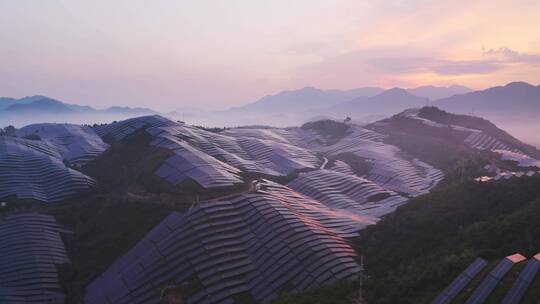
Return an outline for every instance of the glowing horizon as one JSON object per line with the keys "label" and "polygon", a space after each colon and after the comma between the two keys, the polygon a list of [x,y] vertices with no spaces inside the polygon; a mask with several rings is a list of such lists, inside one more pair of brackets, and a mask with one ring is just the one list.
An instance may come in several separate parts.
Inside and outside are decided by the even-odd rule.
{"label": "glowing horizon", "polygon": [[0,2],[0,96],[47,95],[64,101],[100,107],[111,105],[144,106],[166,111],[184,107],[223,108],[240,105],[283,90],[312,86],[324,89],[346,89],[363,86],[410,87],[425,85],[464,85],[477,90],[514,81],[526,81],[537,86],[540,82],[540,35],[536,32],[540,25],[540,2],[536,1],[438,1],[414,0],[354,1],[350,0],[328,1],[234,1],[116,1],[112,4],[107,1],[40,1],[21,0]]}

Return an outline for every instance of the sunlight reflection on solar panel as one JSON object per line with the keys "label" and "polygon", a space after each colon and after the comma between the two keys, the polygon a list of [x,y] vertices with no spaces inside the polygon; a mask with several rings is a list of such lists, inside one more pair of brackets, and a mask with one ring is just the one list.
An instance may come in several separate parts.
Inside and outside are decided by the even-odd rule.
{"label": "sunlight reflection on solar panel", "polygon": [[[204,288],[187,300],[192,303],[220,303],[231,300],[234,294],[247,291],[256,301],[268,300],[287,290],[300,290],[340,279],[354,278],[359,270],[354,260],[355,253],[341,235],[349,235],[347,226],[355,227],[354,218],[344,218],[343,222],[334,228],[325,226],[323,214],[329,210],[324,205],[299,195],[282,185],[264,181],[265,192],[240,195],[229,200],[205,202],[185,214],[173,213],[153,230],[127,254],[116,262],[87,288],[86,303],[112,303],[109,297],[120,290],[116,303],[129,303],[129,296],[138,289],[156,283],[143,277],[154,277],[148,271],[161,273],[161,281],[169,281],[174,278],[166,274],[180,268],[193,273]],[[299,225],[294,228],[281,216],[290,212],[295,215],[295,222]],[[154,291],[154,296],[140,303],[154,303],[159,295]],[[163,234],[174,233],[176,240],[169,242]],[[139,265],[150,265],[158,267],[150,269],[144,267],[145,276],[138,275],[144,271]],[[170,230],[163,228],[173,226],[179,219],[184,223]],[[152,239],[157,250],[147,249]],[[276,216],[266,217],[263,211],[271,211]],[[282,232],[298,229],[298,233],[288,234]],[[199,225],[200,229],[193,229],[194,225]],[[124,288],[122,284],[128,284],[129,288]],[[305,263],[310,259],[314,263]],[[206,216],[201,217],[201,210]],[[232,226],[232,221],[238,225]]]}
{"label": "sunlight reflection on solar panel", "polygon": [[512,287],[508,292],[502,302],[504,304],[515,304],[519,303],[540,269],[540,260],[535,256],[528,261],[524,269],[520,272],[519,276]]}

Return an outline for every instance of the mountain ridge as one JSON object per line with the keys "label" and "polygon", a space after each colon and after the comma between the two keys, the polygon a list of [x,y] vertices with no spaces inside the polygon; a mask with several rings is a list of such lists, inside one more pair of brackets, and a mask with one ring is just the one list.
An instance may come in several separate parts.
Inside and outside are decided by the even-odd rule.
{"label": "mountain ridge", "polygon": [[526,82],[511,82],[503,86],[497,86],[488,88],[484,90],[475,91],[464,94],[456,95],[450,97],[437,100],[433,104],[443,109],[458,113],[467,113],[473,110],[479,110],[489,114],[506,115],[510,114],[515,115],[526,115],[529,110],[533,110],[540,111],[540,86],[535,86]]}
{"label": "mountain ridge", "polygon": [[138,115],[149,115],[159,113],[149,108],[144,108],[120,106],[113,106],[102,109],[97,109],[89,106],[66,103],[56,99],[40,95],[29,96],[18,99],[7,97],[0,97],[0,120],[2,123],[2,127],[9,125],[23,126],[28,124],[50,122],[81,123],[99,123],[128,118]]}
{"label": "mountain ridge", "polygon": [[[395,88],[386,89],[378,87],[360,87],[347,90],[331,89],[324,90],[315,87],[309,86],[294,90],[285,90],[275,94],[267,95],[255,101],[239,107],[231,108],[238,110],[257,110],[262,108],[266,110],[270,106],[281,106],[285,105],[294,107],[319,108],[328,107],[340,103],[363,97],[373,97],[387,91],[395,89],[400,89],[418,97],[422,97],[434,100],[444,97],[471,92],[473,91],[465,86],[453,85],[447,87],[430,85],[407,89]],[[308,100],[313,97],[315,100]],[[294,102],[294,104],[289,103]]]}

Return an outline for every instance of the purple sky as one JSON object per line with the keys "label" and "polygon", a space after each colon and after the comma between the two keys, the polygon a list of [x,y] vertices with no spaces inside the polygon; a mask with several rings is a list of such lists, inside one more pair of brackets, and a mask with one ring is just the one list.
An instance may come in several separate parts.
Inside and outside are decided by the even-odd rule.
{"label": "purple sky", "polygon": [[156,0],[103,1],[18,0],[0,2],[0,96],[19,97],[38,94],[50,96],[68,102],[101,107],[112,105],[147,106],[163,111],[181,108],[225,108],[246,103],[281,90],[310,86],[344,89],[368,85],[410,87],[428,84],[441,85],[458,84],[481,88],[517,80],[540,84],[540,0],[488,0],[468,1],[386,0],[360,1],[356,0],[254,1],[176,1]]}

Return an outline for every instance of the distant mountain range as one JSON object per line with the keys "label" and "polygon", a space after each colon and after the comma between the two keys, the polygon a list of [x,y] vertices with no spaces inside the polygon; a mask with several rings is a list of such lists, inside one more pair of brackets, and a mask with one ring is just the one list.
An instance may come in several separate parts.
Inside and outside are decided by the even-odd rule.
{"label": "distant mountain range", "polygon": [[297,90],[284,91],[274,95],[266,96],[254,102],[238,108],[236,110],[247,111],[264,111],[277,112],[282,111],[285,107],[289,110],[294,109],[304,110],[307,109],[316,109],[327,108],[333,105],[363,96],[372,96],[382,93],[384,89],[373,87],[360,88],[349,90],[323,90],[312,87],[307,87]]}
{"label": "distant mountain range", "polygon": [[473,91],[469,88],[464,86],[457,85],[453,85],[448,87],[428,86],[421,86],[416,88],[408,89],[407,90],[410,94],[421,97],[425,97],[431,100],[435,100],[448,97],[459,94],[463,94],[468,93]]}
{"label": "distant mountain range", "polygon": [[477,91],[456,95],[433,102],[432,105],[436,106],[447,111],[463,114],[470,114],[483,117],[492,121],[504,129],[509,131],[514,135],[522,140],[534,145],[540,148],[540,86],[536,86],[523,82],[513,82],[503,86],[499,86]]}
{"label": "distant mountain range", "polygon": [[428,98],[414,95],[403,89],[394,88],[381,92],[380,94],[373,96],[363,96],[338,104],[327,109],[328,113],[340,116],[349,116],[364,120],[368,120],[369,115],[392,115],[405,109],[425,106],[429,102]]}
{"label": "distant mountain range", "polygon": [[393,88],[388,90],[378,87],[363,87],[347,90],[324,90],[312,87],[306,87],[296,90],[284,91],[274,95],[268,95],[252,103],[223,112],[213,113],[210,118],[206,117],[202,118],[203,123],[210,124],[214,123],[218,125],[266,124],[280,126],[296,125],[320,116],[332,117],[336,119],[342,119],[347,116],[358,122],[371,122],[399,112],[407,108],[424,106],[432,100],[444,97],[471,92],[469,88],[455,85],[448,87],[425,86],[408,89]]}
{"label": "distant mountain range", "polygon": [[65,103],[55,99],[44,96],[33,96],[17,99],[4,97],[0,99],[0,120],[1,126],[13,125],[19,126],[31,123],[48,122],[96,123],[106,122],[123,119],[136,116],[156,114],[156,111],[146,108],[137,108],[113,106],[105,109],[96,109],[91,107]]}
{"label": "distant mountain range", "polygon": [[473,113],[478,112],[482,116],[516,116],[537,118],[540,111],[540,86],[536,86],[523,82],[513,82],[504,86],[500,86],[489,88],[485,90],[471,92],[452,96],[442,99],[437,100],[434,105],[446,110],[457,113]]}
{"label": "distant mountain range", "polygon": [[[540,147],[540,125],[537,121],[540,113],[540,87],[523,82],[514,82],[503,86],[494,87],[479,91],[472,91],[468,88],[456,85],[447,87],[425,86],[407,89],[394,88],[387,90],[376,87],[362,87],[349,90],[324,90],[312,87],[306,87],[296,90],[284,91],[274,95],[269,95],[249,104],[224,111],[188,111],[184,109],[168,113],[167,117],[176,120],[186,120],[190,123],[212,127],[251,125],[294,126],[313,120],[316,116],[342,120],[346,117],[351,117],[353,121],[360,123],[368,123],[385,118],[409,108],[433,105],[450,112],[475,115],[485,117],[507,129],[521,139]],[[157,114],[149,108],[112,107],[98,110],[91,107],[66,103],[44,96],[32,96],[19,99],[9,98],[0,98],[0,127],[11,124],[17,126],[41,122],[104,123],[144,115]]]}
{"label": "distant mountain range", "polygon": [[[284,91],[274,95],[268,95],[254,102],[235,109],[246,111],[256,111],[261,110],[275,112],[286,107],[289,109],[298,109],[307,110],[327,108],[346,102],[350,104],[355,100],[364,101],[366,97],[374,97],[386,91],[390,91],[389,96],[383,98],[397,97],[398,98],[406,96],[405,98],[410,99],[410,95],[431,100],[448,97],[458,94],[463,94],[473,91],[463,86],[454,85],[449,87],[424,86],[410,89],[400,89],[396,88],[388,90],[377,87],[364,87],[347,90],[323,90],[312,87],[305,87],[301,89]],[[398,89],[400,96],[390,96],[396,94]],[[409,93],[409,95],[402,94]]]}

